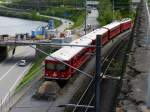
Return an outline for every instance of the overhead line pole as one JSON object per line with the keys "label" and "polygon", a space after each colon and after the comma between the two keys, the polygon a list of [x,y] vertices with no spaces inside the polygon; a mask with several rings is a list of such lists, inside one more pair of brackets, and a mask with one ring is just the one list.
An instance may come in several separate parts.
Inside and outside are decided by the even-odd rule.
{"label": "overhead line pole", "polygon": [[113,3],[113,18],[112,18],[114,21],[114,16],[115,8],[114,10],[115,7],[114,0],[112,1]]}
{"label": "overhead line pole", "polygon": [[101,37],[102,36],[98,35],[96,37],[96,67],[95,82],[95,98],[96,96],[95,101],[95,106],[96,112],[101,112],[100,105],[100,81],[101,67]]}
{"label": "overhead line pole", "polygon": [[86,31],[87,29],[87,19],[86,21],[87,15],[87,0],[85,0],[85,26],[84,31],[85,29],[85,34],[88,32]]}

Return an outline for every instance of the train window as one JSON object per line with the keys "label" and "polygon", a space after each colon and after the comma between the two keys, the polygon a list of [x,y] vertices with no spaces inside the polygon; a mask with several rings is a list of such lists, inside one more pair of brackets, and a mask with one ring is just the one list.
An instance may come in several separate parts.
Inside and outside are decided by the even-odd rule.
{"label": "train window", "polygon": [[57,63],[56,68],[58,71],[63,71],[67,69],[67,66],[63,64],[58,64]]}
{"label": "train window", "polygon": [[52,71],[56,70],[59,71],[63,71],[67,69],[68,67],[67,66],[63,64],[59,64],[47,63],[45,66],[46,69],[48,70],[52,70]]}
{"label": "train window", "polygon": [[51,63],[47,63],[45,66],[47,70],[55,70],[55,64]]}

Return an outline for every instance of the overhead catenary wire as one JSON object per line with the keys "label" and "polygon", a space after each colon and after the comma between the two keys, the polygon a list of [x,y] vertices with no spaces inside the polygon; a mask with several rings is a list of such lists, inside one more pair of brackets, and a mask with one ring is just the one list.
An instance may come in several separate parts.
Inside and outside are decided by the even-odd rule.
{"label": "overhead catenary wire", "polygon": [[[93,79],[92,79],[89,83],[87,87],[82,95],[76,104],[79,105],[84,96],[88,90],[92,83]],[[111,53],[114,49],[111,49],[111,50],[107,56],[103,59],[102,64],[102,66],[105,62],[105,60],[106,62]],[[76,107],[75,107],[72,112],[76,112],[74,111],[78,108]],[[106,76],[109,77],[111,76]],[[115,77],[110,77],[113,78]],[[103,77],[104,77],[104,76],[103,75]]]}
{"label": "overhead catenary wire", "polygon": [[77,45],[73,44],[66,44],[62,43],[64,44],[51,43],[46,43],[42,42],[44,43],[40,42],[42,43],[38,42],[40,43],[31,43],[32,45],[36,45],[34,44],[39,45],[47,45],[45,46],[50,45],[54,47],[57,46],[57,47],[60,46],[64,46],[77,47],[91,47],[89,48],[97,47],[94,45],[79,45],[75,44]]}
{"label": "overhead catenary wire", "polygon": [[49,46],[47,45],[54,47],[66,46],[75,47],[86,47],[93,48],[97,46],[93,45],[82,45],[68,44],[63,44],[65,43],[61,44],[46,42],[41,42],[37,41],[31,42],[19,41],[15,40],[17,41],[13,40],[8,40],[6,41],[2,41],[4,42],[0,44],[7,45],[8,44],[12,45],[16,44],[16,46],[19,45],[38,45]]}
{"label": "overhead catenary wire", "polygon": [[[82,95],[77,103],[78,106],[85,95],[91,85],[93,81],[93,78],[88,85],[86,89]],[[76,107],[75,107],[72,112],[76,112],[74,111],[78,108]]]}
{"label": "overhead catenary wire", "polygon": [[[120,45],[119,46],[117,49],[109,62],[109,64],[105,70],[105,74],[103,73],[101,73],[100,77],[101,75],[101,82],[103,78],[113,79],[118,80],[120,80],[120,77],[115,77],[106,75],[106,72],[110,66],[110,65],[112,62],[112,61],[117,54],[120,48],[123,44],[124,42]],[[78,106],[83,99],[86,93],[91,85],[93,80],[91,80],[86,89],[82,95],[77,103]],[[111,54],[116,47],[113,49],[112,49],[110,54],[106,56],[103,60],[102,65],[106,62],[104,61],[107,61],[107,59]],[[89,102],[88,106],[89,106],[92,101],[94,98],[93,96],[92,96]],[[77,108],[76,106],[72,112],[75,112]],[[85,111],[86,112],[88,111],[88,107],[87,107]]]}
{"label": "overhead catenary wire", "polygon": [[[84,92],[76,104],[79,105],[86,93],[92,84],[93,80],[92,78]],[[104,63],[107,59],[111,53],[110,54],[106,56],[103,60],[102,65],[104,64]],[[71,112],[75,112],[77,108],[78,107],[74,107],[73,111]],[[111,51],[112,52],[114,49]]]}
{"label": "overhead catenary wire", "polygon": [[[108,70],[113,60],[114,60],[114,57],[116,56],[122,44],[123,45],[124,43],[123,43],[120,45],[112,57],[111,60],[109,61],[109,63],[106,68],[101,77],[105,76],[106,75],[106,77],[110,77],[111,78],[111,76],[106,75],[106,73]],[[112,77],[113,78],[113,77]],[[115,78],[114,78],[115,79]]]}
{"label": "overhead catenary wire", "polygon": [[[94,94],[93,94],[87,106],[90,106],[95,96]],[[89,108],[87,107],[85,111],[86,112],[87,112]]]}

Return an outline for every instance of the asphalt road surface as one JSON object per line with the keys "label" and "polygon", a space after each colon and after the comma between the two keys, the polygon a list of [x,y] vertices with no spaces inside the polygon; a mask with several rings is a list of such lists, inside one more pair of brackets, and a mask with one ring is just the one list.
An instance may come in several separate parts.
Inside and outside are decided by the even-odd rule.
{"label": "asphalt road surface", "polygon": [[[13,56],[11,56],[6,60],[1,63],[0,64],[0,91],[1,89],[0,94],[1,103],[5,102],[12,91],[13,90],[14,90],[19,81],[25,74],[27,72],[31,65],[31,63],[34,59],[35,55],[35,50],[27,46],[25,47],[18,47],[16,50],[16,54]],[[25,66],[21,66],[23,67],[18,66],[18,64],[21,59],[26,59],[27,61],[27,65]]]}
{"label": "asphalt road surface", "polygon": [[98,14],[98,10],[91,9],[93,10],[90,11],[92,12],[88,14],[87,21],[87,26],[88,24],[96,26],[100,23],[97,21]]}

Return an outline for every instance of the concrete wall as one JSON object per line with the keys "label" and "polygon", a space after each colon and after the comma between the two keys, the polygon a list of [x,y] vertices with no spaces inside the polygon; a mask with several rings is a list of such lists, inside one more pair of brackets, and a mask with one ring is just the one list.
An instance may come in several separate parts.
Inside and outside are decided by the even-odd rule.
{"label": "concrete wall", "polygon": [[0,46],[0,61],[4,60],[5,59],[6,59],[8,53],[7,52],[7,46]]}

